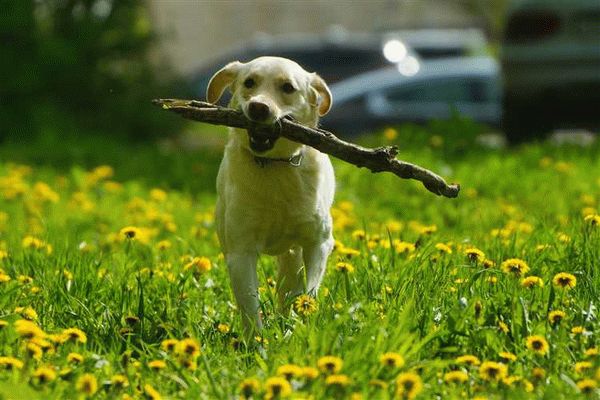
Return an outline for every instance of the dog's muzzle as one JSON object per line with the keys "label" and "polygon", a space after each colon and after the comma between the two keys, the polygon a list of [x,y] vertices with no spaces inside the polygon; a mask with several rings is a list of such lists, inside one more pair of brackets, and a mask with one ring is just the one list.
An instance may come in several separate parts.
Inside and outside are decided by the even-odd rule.
{"label": "dog's muzzle", "polygon": [[249,143],[251,150],[257,153],[263,153],[273,148],[279,136],[271,133],[257,127],[258,128],[251,128],[247,130],[249,138]]}

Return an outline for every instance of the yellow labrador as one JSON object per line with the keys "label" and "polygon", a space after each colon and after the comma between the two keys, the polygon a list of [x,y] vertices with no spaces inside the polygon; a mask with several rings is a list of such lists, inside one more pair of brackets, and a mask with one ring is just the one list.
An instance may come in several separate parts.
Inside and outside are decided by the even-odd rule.
{"label": "yellow labrador", "polygon": [[[262,327],[259,311],[258,286],[256,265],[260,253],[277,256],[279,265],[278,292],[280,304],[303,292],[315,295],[323,277],[328,257],[333,247],[331,209],[335,187],[334,172],[328,156],[311,147],[281,138],[265,138],[243,129],[232,128],[218,175],[216,215],[217,231],[228,268],[234,294],[243,319],[246,337]],[[304,125],[315,127],[320,117],[328,112],[332,103],[331,94],[325,82],[317,74],[307,72],[292,60],[276,57],[261,57],[246,63],[235,61],[225,66],[212,77],[207,88],[207,100],[212,103],[217,102],[227,87],[233,95],[228,107],[242,111],[246,117],[258,123],[271,124],[288,115]]]}

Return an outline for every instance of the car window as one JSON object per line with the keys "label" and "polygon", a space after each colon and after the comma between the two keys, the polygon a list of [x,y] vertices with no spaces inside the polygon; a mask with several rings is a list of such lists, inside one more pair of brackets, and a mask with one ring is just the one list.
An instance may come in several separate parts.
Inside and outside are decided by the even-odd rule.
{"label": "car window", "polygon": [[478,102],[485,101],[487,97],[485,83],[482,79],[470,78],[472,79],[441,79],[418,82],[406,87],[394,88],[387,91],[385,95],[390,102],[439,102],[446,103],[469,102]]}

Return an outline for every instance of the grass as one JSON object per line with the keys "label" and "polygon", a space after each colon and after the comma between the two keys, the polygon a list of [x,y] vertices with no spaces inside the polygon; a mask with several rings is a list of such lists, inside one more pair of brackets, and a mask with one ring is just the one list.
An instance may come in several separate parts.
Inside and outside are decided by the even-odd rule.
{"label": "grass", "polygon": [[265,329],[248,348],[239,339],[240,324],[214,228],[214,181],[222,147],[185,152],[152,145],[128,145],[90,138],[64,139],[59,149],[43,142],[29,145],[6,144],[0,151],[0,321],[0,377],[0,398],[56,399],[91,398],[267,398],[295,398],[385,399],[392,398],[562,398],[598,395],[600,368],[597,305],[600,294],[600,147],[579,148],[532,144],[512,149],[486,149],[473,141],[474,126],[456,120],[452,125],[436,123],[426,128],[407,126],[364,138],[365,144],[398,143],[402,159],[423,165],[463,185],[459,199],[436,198],[418,184],[335,162],[338,186],[333,214],[337,244],[317,300],[307,298],[287,316],[275,312],[276,271],[272,258],[261,258],[259,272]]}

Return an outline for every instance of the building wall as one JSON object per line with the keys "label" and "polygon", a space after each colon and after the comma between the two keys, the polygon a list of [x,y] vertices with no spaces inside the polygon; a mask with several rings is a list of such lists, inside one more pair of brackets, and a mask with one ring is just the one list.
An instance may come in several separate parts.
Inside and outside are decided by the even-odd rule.
{"label": "building wall", "polygon": [[338,25],[348,30],[361,32],[399,28],[432,27],[458,27],[473,26],[476,22],[453,2],[442,0],[300,0],[296,1],[290,0],[149,0],[149,6],[154,25],[162,37],[159,54],[168,59],[177,72],[187,74],[224,52],[230,47],[261,33],[272,34],[295,32],[325,33]]}

